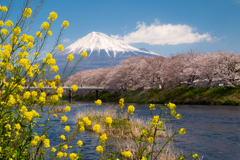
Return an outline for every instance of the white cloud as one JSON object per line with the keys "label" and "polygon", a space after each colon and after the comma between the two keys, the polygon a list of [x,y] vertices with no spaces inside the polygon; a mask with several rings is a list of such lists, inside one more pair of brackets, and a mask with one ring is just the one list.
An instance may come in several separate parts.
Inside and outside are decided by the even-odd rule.
{"label": "white cloud", "polygon": [[70,39],[66,38],[62,41],[65,42],[69,42],[70,44]]}
{"label": "white cloud", "polygon": [[122,40],[126,43],[147,43],[151,45],[166,45],[166,44],[170,45],[174,45],[186,43],[194,43],[198,42],[207,41],[212,42],[216,40],[216,37],[212,38],[208,32],[207,32],[203,34],[199,34],[197,31],[195,34],[196,29],[186,25],[177,24],[179,25],[166,24],[162,24],[162,26],[157,18],[150,26],[147,26],[143,21],[142,23],[138,22],[137,24],[136,31],[127,34],[122,37],[118,35],[112,35],[110,36],[116,39]]}
{"label": "white cloud", "polygon": [[233,0],[233,3],[240,3],[240,0]]}

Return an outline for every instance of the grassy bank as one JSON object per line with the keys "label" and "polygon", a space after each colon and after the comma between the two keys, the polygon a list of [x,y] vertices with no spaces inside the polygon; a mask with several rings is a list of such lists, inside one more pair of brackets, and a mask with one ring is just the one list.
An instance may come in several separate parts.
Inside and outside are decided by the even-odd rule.
{"label": "grassy bank", "polygon": [[[210,90],[209,87],[204,87],[202,88],[198,87],[192,88],[184,87],[180,87],[172,89],[173,90],[166,91],[159,89],[142,90],[138,89],[134,90],[125,90],[121,95],[119,90],[113,93],[109,91],[99,91],[99,98],[104,102],[118,102],[120,98],[124,98],[125,103],[155,103],[164,104],[170,102],[177,104],[189,104],[212,105],[240,105],[240,84],[234,88],[229,86],[218,86]],[[84,96],[79,96],[78,94],[73,97],[73,100],[77,100],[92,101],[96,99],[95,91]],[[67,95],[65,98],[67,99]]]}
{"label": "grassy bank", "polygon": [[[91,122],[90,126],[86,127],[85,126],[85,130],[92,132],[95,125],[98,124],[101,126],[99,134],[106,134],[109,139],[112,139],[106,143],[106,148],[112,147],[116,155],[120,156],[122,151],[130,151],[132,154],[132,159],[139,159],[139,155],[137,153],[141,151],[145,147],[146,147],[143,152],[146,154],[150,152],[152,148],[151,143],[147,143],[147,138],[154,134],[154,128],[148,127],[152,125],[151,118],[144,120],[134,115],[131,115],[128,121],[128,116],[126,112],[122,114],[118,115],[117,111],[119,107],[117,106],[109,106],[109,105],[101,110],[97,109],[91,110],[90,108],[83,110],[77,114],[76,119],[77,122],[83,121],[83,117],[88,117]],[[180,155],[180,151],[174,148],[173,143],[169,143],[164,149],[161,153],[156,159],[162,160],[177,159]],[[173,132],[170,128],[165,125],[162,127],[168,131],[165,132],[158,130],[156,132],[155,142],[158,144],[162,143],[172,136]],[[111,127],[106,125],[105,121],[107,117],[111,117],[112,119]],[[147,131],[147,135],[141,136],[143,128]],[[142,138],[141,144],[136,142],[135,138],[141,138]],[[157,150],[159,146],[158,145],[154,148]],[[154,156],[158,155],[154,152]],[[110,153],[108,149],[107,148],[107,152]]]}

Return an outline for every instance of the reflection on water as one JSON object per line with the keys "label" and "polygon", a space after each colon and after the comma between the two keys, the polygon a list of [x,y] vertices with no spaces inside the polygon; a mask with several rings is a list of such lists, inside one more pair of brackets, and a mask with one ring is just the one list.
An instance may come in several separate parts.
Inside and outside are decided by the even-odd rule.
{"label": "reflection on water", "polygon": [[[214,106],[192,105],[182,105],[177,107],[176,111],[182,115],[182,119],[178,120],[173,120],[168,124],[174,128],[186,128],[186,135],[180,135],[174,142],[174,147],[182,150],[184,154],[189,154],[191,150],[199,154],[205,160],[239,160],[240,154],[240,107],[224,106]],[[84,144],[89,143],[86,146],[73,148],[70,152],[77,152],[80,148],[83,155],[83,159],[100,159],[100,157],[95,150],[97,139],[96,135],[90,132],[82,132],[76,139],[71,142],[74,147],[78,140],[82,140]],[[51,147],[52,146],[59,144],[59,139],[61,127],[60,120],[52,117],[49,117],[54,119],[50,121],[50,124],[56,123],[56,127],[53,128],[48,132],[51,143]],[[86,103],[86,106],[72,107],[70,113],[64,113],[68,118],[66,124],[70,126],[72,132],[75,128],[75,120],[76,114],[87,107],[93,106],[93,103]],[[147,119],[151,117],[148,104],[132,104],[136,107],[135,114],[143,119]],[[155,115],[161,111],[159,107],[157,107],[161,105],[156,105]],[[43,128],[39,128],[36,132],[40,134]],[[64,130],[62,125],[62,134]],[[46,120],[47,116],[43,118]],[[131,105],[128,104],[124,106]]]}

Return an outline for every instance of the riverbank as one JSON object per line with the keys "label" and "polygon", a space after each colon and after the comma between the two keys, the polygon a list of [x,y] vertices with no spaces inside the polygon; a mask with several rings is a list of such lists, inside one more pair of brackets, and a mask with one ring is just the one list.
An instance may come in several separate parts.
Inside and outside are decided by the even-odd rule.
{"label": "riverbank", "polygon": [[[99,98],[104,102],[118,102],[120,98],[124,98],[125,103],[147,103],[164,104],[170,102],[177,104],[181,104],[204,105],[240,105],[240,84],[234,88],[229,86],[218,86],[210,90],[209,87],[201,87],[203,88],[197,87],[193,88],[183,87],[178,87],[171,90],[167,91],[160,89],[155,89],[143,90],[139,89],[131,90],[129,89],[120,93],[120,91],[113,92],[105,90],[99,92]],[[96,93],[95,92],[91,92],[84,96],[80,96],[77,94],[73,96],[73,100],[78,101],[89,101],[93,102],[96,98]],[[68,99],[67,95],[62,98]]]}

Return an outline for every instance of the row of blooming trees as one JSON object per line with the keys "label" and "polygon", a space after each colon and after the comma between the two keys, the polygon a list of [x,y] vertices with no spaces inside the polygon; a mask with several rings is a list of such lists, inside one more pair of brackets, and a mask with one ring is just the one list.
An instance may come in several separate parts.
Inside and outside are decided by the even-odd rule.
{"label": "row of blooming trees", "polygon": [[142,88],[145,87],[157,88],[160,86],[164,89],[169,89],[177,87],[184,85],[188,85],[189,87],[193,87],[194,85],[203,86],[207,85],[211,87],[219,83],[224,83],[233,86],[237,84],[238,79],[240,79],[239,73],[240,67],[240,56],[233,52],[223,52],[219,51],[216,53],[200,53],[191,51],[187,53],[174,55],[169,58],[157,57],[145,57],[141,56],[137,57],[130,57],[129,59],[122,61],[120,65],[111,68],[88,70],[81,71],[70,77],[66,83],[67,84],[101,85],[106,88],[113,89]]}

